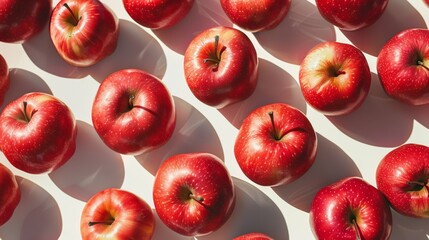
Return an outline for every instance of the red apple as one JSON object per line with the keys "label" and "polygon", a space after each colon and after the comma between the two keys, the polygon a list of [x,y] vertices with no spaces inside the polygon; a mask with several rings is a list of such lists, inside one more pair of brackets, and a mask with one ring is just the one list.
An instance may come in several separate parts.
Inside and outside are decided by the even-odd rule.
{"label": "red apple", "polygon": [[408,143],[391,150],[380,162],[377,169],[376,174],[377,187],[386,197],[394,209],[401,214],[414,217],[419,217],[429,218],[429,147],[418,144]]}
{"label": "red apple", "polygon": [[13,43],[23,42],[33,37],[42,31],[42,30],[48,22],[51,13],[52,5],[52,0],[0,0],[0,41],[4,42]]}
{"label": "red apple", "polygon": [[302,62],[299,72],[299,82],[304,97],[307,103],[317,110],[326,115],[333,116],[344,115],[354,111],[361,106],[368,94],[371,82],[371,73],[366,59],[362,52],[352,45],[338,42],[323,42],[313,47],[306,56]]}
{"label": "red apple", "polygon": [[319,11],[322,16],[329,22],[335,25],[343,30],[349,31],[353,31],[361,29],[370,25],[380,18],[388,4],[388,0],[316,0],[316,4]]}
{"label": "red apple", "polygon": [[2,55],[0,53],[0,105],[3,103],[4,99],[5,96],[10,84],[10,80],[9,69],[6,61]]}
{"label": "red apple", "polygon": [[142,240],[151,240],[156,226],[154,215],[150,206],[144,200],[132,193],[121,189],[109,188],[95,194],[85,205],[82,212],[80,225],[82,240],[91,240],[95,239],[100,240],[108,239],[123,240],[135,239]]}
{"label": "red apple", "polygon": [[70,109],[59,99],[49,94],[38,92],[31,92],[24,95],[13,101],[6,106],[0,116],[0,149],[11,164],[17,168],[28,173],[37,174],[50,172],[58,168],[71,158],[75,151],[77,130],[76,123],[74,116]]}
{"label": "red apple", "polygon": [[269,30],[274,28],[278,26],[287,14],[290,8],[291,4],[291,0],[261,0],[257,1],[253,0],[221,0],[220,2],[223,9],[226,14],[231,21],[238,26],[243,29],[252,32],[257,32],[265,30]]}
{"label": "red apple", "polygon": [[233,238],[233,240],[274,240],[273,238],[269,237],[269,236],[262,233],[254,232],[255,233],[250,233],[246,234]]}
{"label": "red apple", "polygon": [[390,208],[385,198],[381,192],[361,178],[357,177],[348,177],[325,187],[320,190],[316,195],[311,206],[310,215],[310,226],[315,236],[320,240],[336,239],[351,240],[359,239],[372,240],[384,240],[389,238],[392,228],[392,217]]}
{"label": "red apple", "polygon": [[173,155],[162,163],[156,175],[153,190],[153,199],[157,214],[165,225],[177,233],[188,236],[199,236],[208,234],[220,228],[229,218],[233,211],[235,204],[235,191],[231,176],[223,163],[217,156],[207,153],[189,153],[183,154]]}
{"label": "red apple", "polygon": [[126,11],[132,19],[142,26],[153,29],[160,29],[167,28],[174,25],[184,18],[190,11],[194,3],[194,0],[122,0]]}
{"label": "red apple", "polygon": [[50,22],[50,36],[55,47],[60,56],[67,62],[72,65],[80,67],[85,67],[93,65],[110,55],[115,51],[119,34],[119,20],[112,10],[107,6],[98,0],[61,0],[53,10]]}
{"label": "red apple", "polygon": [[260,185],[267,186],[275,186],[290,183],[303,175],[311,167],[315,160],[317,149],[317,138],[314,130],[310,122],[302,112],[292,106],[282,103],[276,103],[263,106],[258,108],[249,114],[242,123],[235,141],[234,150],[235,157],[241,169],[246,176],[254,182]]}
{"label": "red apple", "polygon": [[429,103],[429,29],[414,29],[405,30],[399,33],[389,40],[380,51],[377,60],[377,70],[379,78],[385,92],[390,96],[400,101],[413,105],[420,105]]}
{"label": "red apple", "polygon": [[115,151],[122,154],[138,155],[164,145],[171,137],[175,127],[176,118],[174,102],[171,94],[161,80],[150,74],[144,71],[136,69],[124,69],[113,73],[106,78],[100,85],[94,100],[92,110],[92,119],[94,127],[98,134],[106,145]]}
{"label": "red apple", "polygon": [[12,216],[21,199],[21,193],[18,184],[14,175],[7,167],[0,163],[0,221],[0,226],[6,223]]}
{"label": "red apple", "polygon": [[258,58],[253,44],[249,38],[244,33],[237,29],[222,26],[208,29],[199,34],[192,40],[187,49],[184,56],[184,71],[186,81],[190,89],[197,99],[206,104],[215,107],[219,109],[236,102],[242,101],[250,96],[254,91],[256,87],[258,76]]}

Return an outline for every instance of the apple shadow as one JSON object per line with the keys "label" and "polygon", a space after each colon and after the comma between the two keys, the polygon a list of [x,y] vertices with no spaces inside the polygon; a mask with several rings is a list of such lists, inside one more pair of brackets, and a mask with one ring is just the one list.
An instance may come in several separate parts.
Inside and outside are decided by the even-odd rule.
{"label": "apple shadow", "polygon": [[390,238],[392,240],[401,240],[405,239],[422,240],[427,240],[429,237],[429,219],[421,218],[415,218],[402,215],[392,209],[393,224],[392,228],[392,232]]}
{"label": "apple shadow", "polygon": [[77,121],[78,133],[76,141],[77,146],[76,151],[72,158],[62,166],[49,174],[51,179],[63,192],[76,199],[86,202],[96,193],[107,188],[120,188],[125,178],[125,172],[123,163],[120,155],[109,149],[102,141],[97,134],[94,128],[89,124],[82,121]]}
{"label": "apple shadow", "polygon": [[341,31],[352,43],[354,45],[370,55],[378,56],[379,52],[387,41],[402,30],[413,28],[427,28],[424,18],[421,15],[408,1],[398,1],[390,0],[383,14],[378,20],[368,27],[354,31]]}
{"label": "apple shadow", "polygon": [[0,109],[1,112],[5,106],[16,99],[27,93],[34,92],[42,92],[52,94],[51,90],[47,83],[40,77],[32,72],[24,69],[18,68],[11,68],[9,72],[10,78],[10,84],[9,88],[6,93],[3,104]]}
{"label": "apple shadow", "polygon": [[318,143],[318,147],[316,159],[312,167],[302,176],[289,184],[275,187],[272,188],[279,196],[291,205],[303,211],[308,212],[310,211],[311,205],[316,194],[321,188],[338,181],[346,177],[355,176],[362,177],[360,171],[354,161],[338,146],[333,142],[321,135],[317,133]]}
{"label": "apple shadow", "polygon": [[409,106],[409,109],[412,115],[413,117],[414,115],[414,119],[424,126],[429,129],[429,114],[428,116],[429,108],[429,104],[424,104],[426,105],[416,106]]}
{"label": "apple shadow", "polygon": [[113,53],[94,65],[87,67],[76,67],[71,65],[60,57],[53,44],[49,34],[49,28],[47,27],[38,35],[28,41],[23,43],[23,47],[29,58],[35,65],[46,72],[50,73],[57,76],[69,78],[82,78],[90,75],[98,81],[104,80],[107,76],[116,71],[126,68],[135,68],[140,69],[152,74],[161,79],[164,75],[166,71],[166,57],[161,46],[156,39],[146,32],[138,25],[130,21],[119,19],[119,34],[118,45]]}
{"label": "apple shadow", "polygon": [[328,118],[338,129],[350,137],[356,140],[373,146],[390,147],[398,146],[407,141],[413,129],[413,117],[410,113],[409,107],[402,103],[391,98],[384,92],[376,74],[372,73],[372,80],[370,92],[362,105],[355,111],[349,114],[341,116],[333,116]]}
{"label": "apple shadow", "polygon": [[316,44],[327,41],[336,41],[336,36],[334,26],[325,20],[320,14],[316,6],[307,1],[292,1],[291,7],[285,18],[277,27],[271,30],[258,32],[254,34],[257,40],[263,48],[269,52],[273,56],[283,61],[295,64],[300,64],[303,59],[310,49],[312,49]]}
{"label": "apple shadow", "polygon": [[53,197],[44,189],[32,181],[16,175],[16,177],[21,193],[21,199],[10,220],[0,228],[0,239],[6,239],[25,240],[29,239],[36,240],[59,239],[62,231],[62,218],[59,206]]}
{"label": "apple shadow", "polygon": [[252,95],[246,99],[218,110],[227,119],[238,129],[239,129],[244,119],[254,110],[259,107],[272,103],[286,103],[298,109],[304,113],[306,113],[307,107],[305,100],[301,92],[300,87],[295,79],[290,74],[280,67],[269,61],[261,58],[259,58],[259,76],[256,88]]}
{"label": "apple shadow", "polygon": [[175,129],[171,138],[166,144],[158,148],[143,154],[135,156],[140,164],[154,176],[162,162],[171,156],[182,153],[199,152],[205,152],[213,154],[223,160],[224,156],[223,149],[219,137],[214,128],[205,116],[189,103],[179,97],[173,96],[176,110],[176,124]]}
{"label": "apple shadow", "polygon": [[232,23],[224,12],[218,0],[206,0],[202,1],[196,0],[190,12],[182,20],[172,27],[164,29],[153,30],[153,32],[164,44],[175,52],[183,55],[192,39],[201,32],[212,27],[223,26],[233,27]]}
{"label": "apple shadow", "polygon": [[216,231],[206,236],[198,237],[198,240],[207,240],[230,239],[240,235],[252,232],[261,232],[266,234],[277,240],[289,240],[289,235],[287,225],[284,217],[280,209],[273,201],[273,200],[256,187],[246,181],[233,177],[236,194],[236,203],[232,214],[225,224]]}
{"label": "apple shadow", "polygon": [[139,25],[131,21],[120,19],[119,22],[119,38],[117,47],[113,54],[91,67],[90,68],[90,75],[100,82],[104,80],[109,75],[114,72],[124,69],[133,68],[145,71],[161,79],[164,77],[167,66],[167,61],[166,56],[159,42]]}

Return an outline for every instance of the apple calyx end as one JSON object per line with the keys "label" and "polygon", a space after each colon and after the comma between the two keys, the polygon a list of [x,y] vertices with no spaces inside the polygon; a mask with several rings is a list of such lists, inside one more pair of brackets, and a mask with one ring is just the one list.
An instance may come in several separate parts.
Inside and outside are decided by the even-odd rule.
{"label": "apple calyx end", "polygon": [[114,221],[114,219],[110,220],[102,221],[89,221],[88,224],[89,227],[100,224],[107,225],[112,225]]}
{"label": "apple calyx end", "polygon": [[72,19],[75,21],[72,23],[75,27],[76,26],[78,25],[80,20],[81,20],[81,17],[78,18],[73,12],[69,5],[66,3],[64,3],[63,6],[69,11],[72,16]]}

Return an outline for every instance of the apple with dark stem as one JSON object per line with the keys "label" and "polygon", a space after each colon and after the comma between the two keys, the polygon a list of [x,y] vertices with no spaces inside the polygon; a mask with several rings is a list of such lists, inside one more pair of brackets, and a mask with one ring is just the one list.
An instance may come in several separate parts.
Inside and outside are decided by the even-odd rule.
{"label": "apple with dark stem", "polygon": [[329,22],[335,25],[339,28],[343,30],[350,31],[355,31],[366,27],[371,25],[379,19],[384,12],[388,4],[389,0],[316,0],[316,4],[319,11],[322,16]]}
{"label": "apple with dark stem", "polygon": [[330,185],[326,186],[318,191],[311,206],[310,215],[310,226],[315,236],[320,240],[337,239],[364,240],[388,240],[391,233],[392,227],[392,216],[390,208],[387,201],[384,196],[378,189],[371,185],[360,177],[347,177]]}
{"label": "apple with dark stem", "polygon": [[30,39],[40,33],[47,24],[51,13],[52,5],[52,0],[0,0],[0,41],[10,43],[21,43]]}
{"label": "apple with dark stem", "polygon": [[10,103],[4,108],[0,116],[0,149],[11,164],[17,168],[28,173],[36,174],[43,173],[48,173],[60,167],[71,158],[75,151],[76,147],[76,138],[77,132],[76,121],[73,114],[66,104],[59,99],[49,94],[38,92],[32,92],[23,95]]}
{"label": "apple with dark stem", "polygon": [[274,239],[265,234],[257,232],[252,232],[254,233],[250,233],[238,236],[232,239],[235,240],[274,240]]}
{"label": "apple with dark stem", "polygon": [[16,180],[15,176],[7,167],[0,163],[0,221],[0,228],[4,224],[11,218],[21,199],[21,194],[19,186]]}
{"label": "apple with dark stem", "polygon": [[413,105],[421,105],[429,103],[429,29],[422,29],[412,28],[403,31],[397,34],[386,43],[381,50],[377,58],[377,70],[381,85],[386,93],[391,97],[405,103]]}
{"label": "apple with dark stem", "polygon": [[395,148],[387,153],[380,162],[377,169],[376,174],[377,187],[386,197],[394,210],[403,215],[419,218],[429,218],[429,147],[420,144],[408,143]]}
{"label": "apple with dark stem", "polygon": [[177,233],[187,236],[197,236],[206,235],[218,229],[228,220],[232,213],[235,205],[235,191],[232,179],[225,165],[217,156],[207,153],[188,153],[184,154],[173,155],[163,162],[157,172],[153,188],[153,200],[155,205],[155,209],[159,217],[165,225]]}
{"label": "apple with dark stem", "polygon": [[256,32],[273,29],[278,26],[285,17],[289,11],[291,4],[291,0],[261,0],[257,1],[251,0],[221,0],[220,2],[223,9],[226,14],[232,22],[241,28],[248,31],[252,32]]}
{"label": "apple with dark stem", "polygon": [[352,45],[338,42],[323,42],[313,47],[305,57],[301,64],[299,74],[299,81],[302,93],[307,103],[317,110],[325,115],[332,116],[344,115],[352,112],[361,106],[368,94],[371,83],[371,72],[367,60],[361,51]]}
{"label": "apple with dark stem", "polygon": [[156,226],[154,215],[151,208],[148,203],[136,195],[128,191],[113,188],[109,188],[95,194],[85,205],[82,212],[80,225],[82,240],[90,240],[94,239],[103,240],[113,239],[122,240],[136,239],[143,240],[151,240]]}
{"label": "apple with dark stem", "polygon": [[244,33],[237,29],[222,26],[208,29],[202,32],[193,38],[186,51],[184,57],[184,71],[187,84],[195,97],[205,104],[219,109],[231,104],[241,101],[249,97],[254,91],[256,87],[258,76],[258,60],[255,47],[249,38]]}
{"label": "apple with dark stem", "polygon": [[100,85],[95,97],[92,108],[92,121],[96,131],[105,144],[113,150],[121,154],[138,155],[164,145],[171,137],[175,128],[176,118],[175,107],[172,95],[162,81],[154,76],[142,70],[136,69],[124,69],[113,73],[106,78]]}
{"label": "apple with dark stem", "polygon": [[164,29],[172,26],[176,24],[181,21],[184,17],[188,15],[194,3],[194,0],[122,0],[124,6],[126,11],[132,19],[142,26],[153,29]]}
{"label": "apple with dark stem", "polygon": [[116,48],[119,34],[119,20],[112,10],[107,6],[98,0],[60,0],[53,10],[50,21],[50,35],[53,43],[58,53],[65,61],[74,66],[83,67],[94,65],[114,52]]}
{"label": "apple with dark stem", "polygon": [[282,103],[273,103],[258,108],[252,112],[245,118],[236,138],[234,148],[234,155],[241,169],[246,176],[254,182],[263,186],[274,186],[283,185],[291,182],[302,176],[311,167],[315,160],[317,149],[317,138],[314,130],[310,122],[302,112],[292,106]]}
{"label": "apple with dark stem", "polygon": [[0,53],[0,105],[2,105],[7,91],[9,89],[10,81],[10,77],[8,65],[6,61],[2,55]]}

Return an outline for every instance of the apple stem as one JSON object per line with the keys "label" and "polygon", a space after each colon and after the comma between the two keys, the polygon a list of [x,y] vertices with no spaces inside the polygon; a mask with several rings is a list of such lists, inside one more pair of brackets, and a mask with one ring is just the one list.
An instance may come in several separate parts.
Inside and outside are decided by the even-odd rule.
{"label": "apple stem", "polygon": [[429,67],[424,65],[424,62],[422,60],[418,60],[417,63],[417,65],[421,66],[427,70],[429,71]]}
{"label": "apple stem", "polygon": [[280,140],[281,139],[277,134],[277,130],[275,126],[274,118],[274,114],[273,111],[271,111],[267,114],[269,114],[271,121],[272,126],[273,128],[273,132],[274,132],[273,136],[276,140]]}
{"label": "apple stem", "polygon": [[337,76],[344,74],[346,74],[346,72],[342,70],[338,70],[337,72]]}
{"label": "apple stem", "polygon": [[219,39],[219,35],[217,35],[215,36],[214,49],[214,53],[215,51],[214,57],[212,56],[209,57],[204,59],[203,62],[206,63],[209,61],[215,63],[215,64],[219,64],[220,62],[220,53],[218,53]]}
{"label": "apple stem", "polygon": [[113,220],[99,221],[92,221],[88,222],[88,226],[93,226],[99,224],[109,225],[113,224],[114,220],[112,219]]}
{"label": "apple stem", "polygon": [[29,122],[29,119],[27,115],[27,105],[28,105],[26,101],[23,101],[23,106],[24,120],[27,122]]}
{"label": "apple stem", "polygon": [[415,185],[422,186],[422,187],[426,185],[424,182],[414,181],[408,181],[407,184],[411,185]]}
{"label": "apple stem", "polygon": [[190,198],[198,202],[202,203],[204,200],[204,198],[199,196],[195,196],[194,194],[190,193],[189,196]]}
{"label": "apple stem", "polygon": [[67,3],[64,3],[63,5],[71,14],[74,20],[75,21],[74,26],[77,26],[81,18],[78,19],[71,9]]}
{"label": "apple stem", "polygon": [[133,95],[132,94],[129,98],[128,105],[129,103],[129,107],[131,110],[134,106],[134,102],[135,96]]}
{"label": "apple stem", "polygon": [[364,238],[362,238],[360,230],[358,225],[355,218],[354,220],[353,218],[352,222],[356,232],[356,240],[361,240]]}

